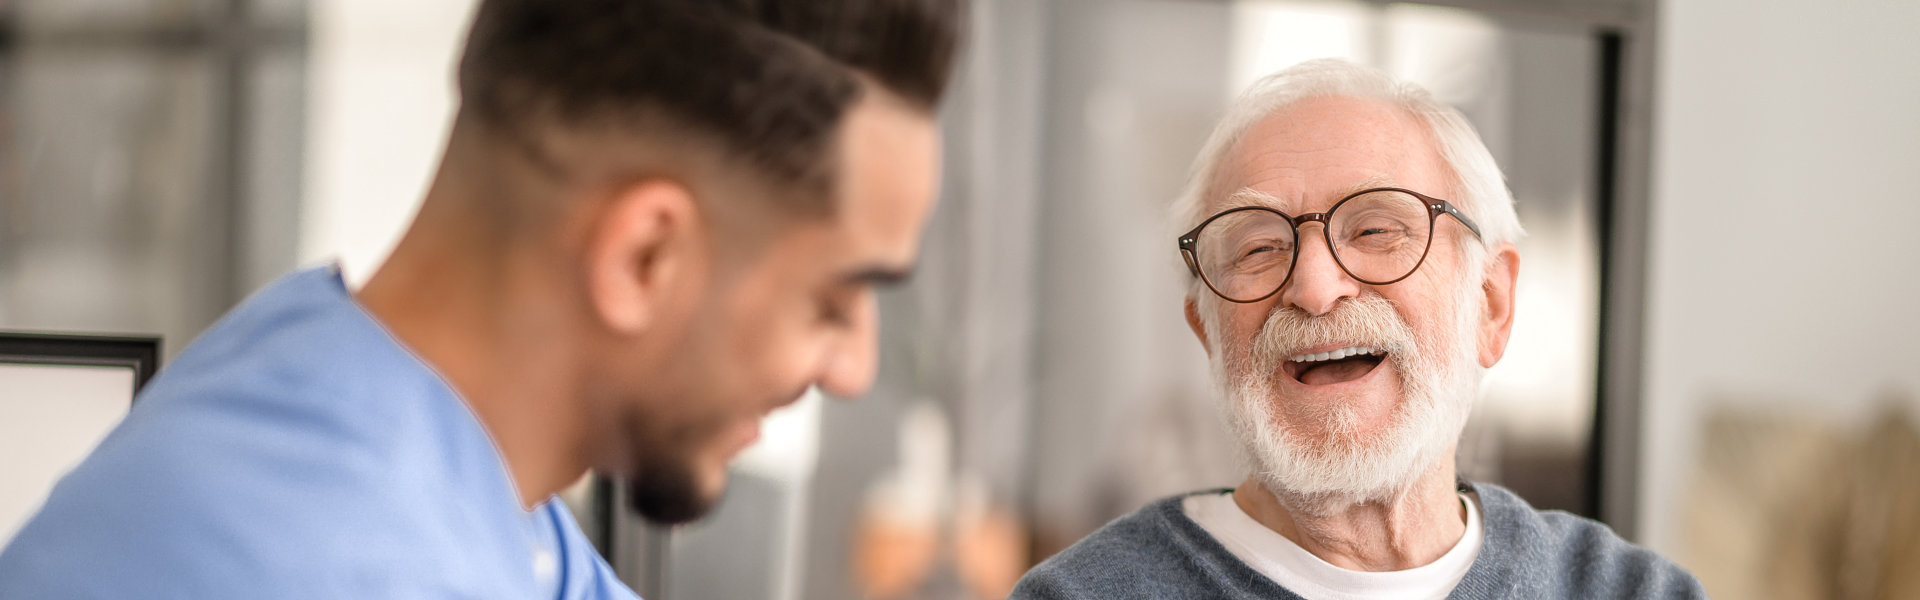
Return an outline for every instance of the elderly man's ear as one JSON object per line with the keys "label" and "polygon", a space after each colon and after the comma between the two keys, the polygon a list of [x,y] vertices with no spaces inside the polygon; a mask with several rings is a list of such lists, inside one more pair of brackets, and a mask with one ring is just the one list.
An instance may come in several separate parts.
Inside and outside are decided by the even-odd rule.
{"label": "elderly man's ear", "polygon": [[1208,341],[1204,325],[1199,315],[1196,301],[1190,296],[1184,301],[1184,310],[1187,322],[1205,350],[1211,357],[1212,349]]}
{"label": "elderly man's ear", "polygon": [[1494,249],[1485,269],[1483,288],[1485,309],[1479,327],[1479,362],[1484,367],[1491,367],[1501,359],[1509,339],[1514,313],[1515,288],[1519,266],[1519,258],[1516,247],[1510,243],[1504,243]]}

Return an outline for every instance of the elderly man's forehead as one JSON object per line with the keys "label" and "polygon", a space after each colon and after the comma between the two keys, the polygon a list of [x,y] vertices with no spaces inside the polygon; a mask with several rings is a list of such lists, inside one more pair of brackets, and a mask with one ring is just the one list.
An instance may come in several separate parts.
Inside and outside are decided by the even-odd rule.
{"label": "elderly man's forehead", "polygon": [[1380,99],[1348,96],[1328,96],[1303,99],[1274,110],[1255,123],[1226,151],[1209,185],[1208,202],[1246,204],[1325,202],[1372,187],[1405,187],[1431,169],[1444,173],[1445,166],[1432,133],[1417,116],[1397,105]]}

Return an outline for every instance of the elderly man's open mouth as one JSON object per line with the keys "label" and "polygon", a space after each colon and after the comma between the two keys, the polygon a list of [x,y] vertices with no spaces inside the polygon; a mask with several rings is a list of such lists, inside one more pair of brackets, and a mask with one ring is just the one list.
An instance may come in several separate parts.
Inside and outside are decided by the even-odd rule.
{"label": "elderly man's open mouth", "polygon": [[1282,369],[1289,378],[1306,385],[1326,385],[1343,383],[1360,379],[1373,371],[1385,360],[1386,352],[1371,346],[1349,345],[1323,348],[1290,356],[1282,365]]}

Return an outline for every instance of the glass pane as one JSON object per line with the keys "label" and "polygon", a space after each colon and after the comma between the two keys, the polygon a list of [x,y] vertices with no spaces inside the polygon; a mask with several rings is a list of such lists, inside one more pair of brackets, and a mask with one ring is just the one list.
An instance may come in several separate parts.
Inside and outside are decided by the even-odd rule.
{"label": "glass pane", "polygon": [[1243,210],[1224,214],[1207,225],[1197,239],[1196,256],[1206,277],[1220,293],[1231,299],[1247,301],[1262,297],[1279,287],[1293,263],[1294,231],[1288,221],[1277,214],[1261,210]]}
{"label": "glass pane", "polygon": [[253,18],[257,22],[275,25],[293,25],[307,22],[306,12],[308,4],[307,0],[251,0],[252,4],[249,9]]}
{"label": "glass pane", "polygon": [[0,81],[6,103],[0,109],[0,328],[160,333],[170,354],[176,351],[226,306],[219,276],[225,267],[220,213],[209,190],[213,78],[206,60],[198,55],[79,48],[21,49]]}
{"label": "glass pane", "polygon": [[[1597,387],[1600,243],[1596,216],[1603,213],[1597,193],[1599,42],[1587,29],[1544,22],[1509,23],[1450,9],[1400,6],[1386,12],[1394,38],[1394,70],[1432,88],[1438,97],[1460,108],[1480,132],[1514,193],[1521,222],[1529,234],[1518,243],[1521,259],[1513,329],[1505,356],[1487,375],[1484,395],[1462,444],[1461,473],[1511,487],[1537,507],[1593,515],[1588,460]],[[1455,48],[1450,56],[1433,48]]]}
{"label": "glass pane", "polygon": [[[1336,254],[1342,265],[1356,277],[1364,281],[1392,281],[1409,274],[1418,266],[1426,253],[1431,232],[1431,213],[1418,198],[1400,192],[1375,192],[1348,200],[1339,206],[1326,226],[1327,237],[1332,240]],[[1462,236],[1471,235],[1462,229]]]}
{"label": "glass pane", "polygon": [[244,292],[260,288],[296,266],[304,152],[306,74],[305,55],[301,47],[271,48],[255,54],[246,92],[248,96],[237,167],[245,174],[242,181],[244,205],[239,254],[235,258],[237,291]]}

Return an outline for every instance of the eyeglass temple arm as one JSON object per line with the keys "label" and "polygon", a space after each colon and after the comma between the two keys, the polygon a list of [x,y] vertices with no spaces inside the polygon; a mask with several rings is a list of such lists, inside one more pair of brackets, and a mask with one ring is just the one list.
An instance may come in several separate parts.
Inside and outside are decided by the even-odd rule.
{"label": "eyeglass temple arm", "polygon": [[1453,217],[1468,228],[1478,238],[1485,239],[1480,229],[1475,222],[1449,202],[1442,200],[1431,200],[1429,207],[1433,210],[1445,213]]}
{"label": "eyeglass temple arm", "polygon": [[1193,254],[1193,246],[1195,245],[1198,228],[1180,236],[1177,241],[1177,246],[1184,262],[1189,269],[1190,275],[1197,278],[1201,276],[1198,265]]}

